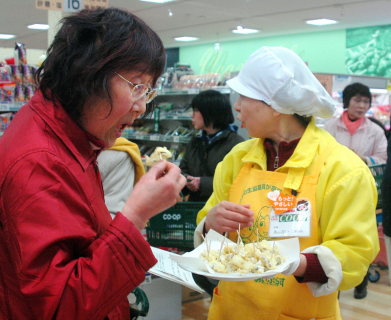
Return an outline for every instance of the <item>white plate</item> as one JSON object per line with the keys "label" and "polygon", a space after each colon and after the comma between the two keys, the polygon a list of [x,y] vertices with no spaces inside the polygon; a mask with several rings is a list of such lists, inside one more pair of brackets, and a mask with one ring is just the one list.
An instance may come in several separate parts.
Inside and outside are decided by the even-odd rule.
{"label": "white plate", "polygon": [[[216,272],[207,266],[205,262],[199,258],[200,253],[207,249],[205,242],[194,250],[183,255],[171,254],[170,258],[178,263],[179,266],[186,270],[196,274],[202,275],[209,278],[217,280],[236,281],[246,281],[255,279],[272,277],[282,272],[288,268],[289,264],[296,260],[300,253],[300,247],[298,238],[291,238],[287,239],[276,241],[269,241],[269,245],[273,246],[273,242],[279,247],[280,254],[286,257],[286,259],[284,263],[273,270],[269,270],[262,273],[231,273],[229,274]],[[211,246],[211,250],[219,250],[222,242],[216,239],[216,237],[222,239],[223,237],[219,234],[211,236],[209,231],[207,238],[212,239]]]}

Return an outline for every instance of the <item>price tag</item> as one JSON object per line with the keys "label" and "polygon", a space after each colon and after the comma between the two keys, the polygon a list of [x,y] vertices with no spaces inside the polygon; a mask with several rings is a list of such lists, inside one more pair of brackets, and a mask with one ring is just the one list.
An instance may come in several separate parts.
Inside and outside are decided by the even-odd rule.
{"label": "price tag", "polygon": [[188,93],[191,94],[198,94],[200,91],[200,89],[198,88],[188,88]]}
{"label": "price tag", "polygon": [[9,111],[10,109],[9,105],[5,103],[0,103],[0,111]]}
{"label": "price tag", "polygon": [[83,9],[83,0],[63,0],[63,11],[71,12],[75,12]]}
{"label": "price tag", "polygon": [[150,138],[150,140],[155,141],[159,141],[160,140],[160,136],[158,135],[151,135]]}
{"label": "price tag", "polygon": [[174,136],[173,142],[174,141],[175,142],[179,142],[180,141],[180,137],[178,136]]}

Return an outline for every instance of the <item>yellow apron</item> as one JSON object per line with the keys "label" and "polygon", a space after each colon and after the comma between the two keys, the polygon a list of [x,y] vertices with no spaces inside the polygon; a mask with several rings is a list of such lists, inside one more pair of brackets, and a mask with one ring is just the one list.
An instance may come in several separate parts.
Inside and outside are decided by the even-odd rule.
{"label": "yellow apron", "polygon": [[[215,291],[208,318],[210,320],[259,320],[263,320],[325,319],[330,320],[341,319],[340,315],[337,292],[321,297],[315,298],[305,283],[299,284],[293,276],[285,276],[280,274],[271,279],[259,279],[251,281],[232,282],[228,281],[221,281]],[[278,190],[285,194],[291,194],[292,190],[285,187],[287,181],[291,181],[298,178],[294,171],[298,168],[290,168],[288,173],[265,171],[254,168],[252,163],[245,163],[230,190],[229,201],[242,204],[250,204],[251,208],[255,213],[254,227],[241,229],[241,236],[245,244],[257,239],[256,227],[258,226],[259,238],[268,240],[270,202],[266,195],[271,191]],[[316,196],[316,187],[320,171],[332,148],[326,148],[316,161],[309,176],[299,175],[301,183],[297,191],[297,200],[303,198],[310,201],[312,210],[311,221],[311,237],[300,238],[300,246],[301,250],[311,246],[319,245],[321,240],[318,234],[318,221],[315,202]],[[230,233],[229,237],[232,241],[237,241],[237,233]]]}

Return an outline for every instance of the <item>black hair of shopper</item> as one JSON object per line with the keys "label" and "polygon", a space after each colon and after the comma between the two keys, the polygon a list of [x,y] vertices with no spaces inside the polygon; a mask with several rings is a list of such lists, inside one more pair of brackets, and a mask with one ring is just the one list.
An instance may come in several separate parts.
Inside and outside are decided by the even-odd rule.
{"label": "black hair of shopper", "polygon": [[212,124],[214,129],[225,129],[230,124],[234,122],[234,117],[232,112],[232,108],[230,102],[226,96],[217,91],[213,90],[207,90],[201,92],[192,99],[191,105],[192,109],[201,113],[205,126],[208,127]]}
{"label": "black hair of shopper", "polygon": [[371,107],[372,97],[369,87],[360,83],[354,83],[345,87],[343,91],[343,108],[347,109],[349,105],[351,98],[357,95],[358,94],[362,96],[366,97],[370,99],[370,105]]}
{"label": "black hair of shopper", "polygon": [[[135,71],[151,75],[153,79],[152,85],[155,86],[158,79],[164,70],[166,57],[164,46],[158,35],[142,20],[128,11],[115,8],[98,9],[94,10],[83,10],[60,20],[62,24],[47,52],[47,56],[35,76],[35,80],[46,99],[55,103],[60,103],[73,120],[78,123],[83,112],[84,106],[93,107],[93,101],[89,101],[91,96],[105,98],[112,104],[109,81],[117,73]],[[154,104],[148,104],[144,117],[154,111]]]}

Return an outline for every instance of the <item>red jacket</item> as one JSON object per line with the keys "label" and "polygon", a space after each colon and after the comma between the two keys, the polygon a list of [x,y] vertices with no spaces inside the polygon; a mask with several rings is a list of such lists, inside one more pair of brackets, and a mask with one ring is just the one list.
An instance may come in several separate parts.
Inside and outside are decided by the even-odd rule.
{"label": "red jacket", "polygon": [[38,91],[30,102],[21,108],[0,140],[0,319],[73,319],[129,319],[129,305],[125,296],[144,280],[146,271],[157,262],[148,244],[131,222],[119,213],[113,221],[104,203],[101,185],[96,172],[96,156],[83,132],[61,107],[57,108],[43,99],[42,94]]}

